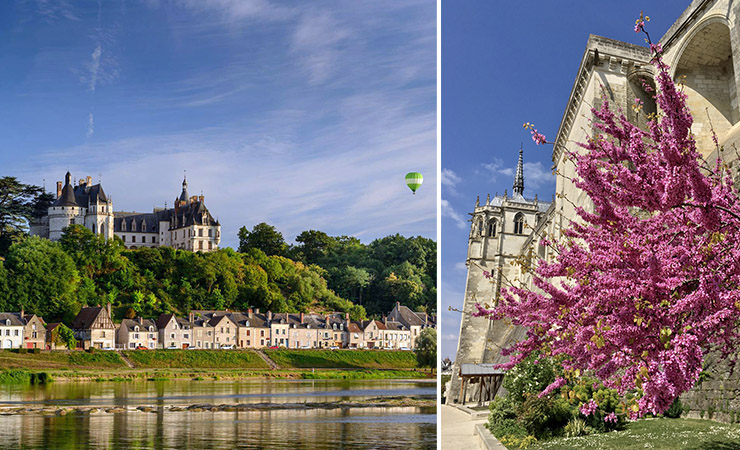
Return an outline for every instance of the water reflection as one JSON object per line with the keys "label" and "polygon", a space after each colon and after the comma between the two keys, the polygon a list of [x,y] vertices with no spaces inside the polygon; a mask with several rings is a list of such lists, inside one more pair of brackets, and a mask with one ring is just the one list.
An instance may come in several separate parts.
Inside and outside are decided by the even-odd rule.
{"label": "water reflection", "polygon": [[[404,390],[434,395],[434,386],[429,384],[379,380],[342,382],[330,381],[293,382],[279,381],[126,383],[60,383],[43,388],[4,387],[0,392],[0,403],[11,401],[28,401],[59,404],[69,401],[87,403],[127,406],[129,410],[119,413],[94,412],[72,413],[62,416],[33,414],[0,416],[0,449],[35,448],[93,449],[327,449],[436,449],[436,409],[407,407],[318,410],[226,411],[164,411],[163,406],[175,403],[221,403],[255,401],[294,401],[299,398],[315,401],[395,395]],[[161,405],[151,412],[131,410],[138,404]]]}

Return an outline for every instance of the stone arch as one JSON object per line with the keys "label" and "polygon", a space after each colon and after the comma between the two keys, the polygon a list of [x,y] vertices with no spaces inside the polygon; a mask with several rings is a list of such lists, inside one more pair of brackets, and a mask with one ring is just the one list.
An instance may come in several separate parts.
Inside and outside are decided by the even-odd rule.
{"label": "stone arch", "polygon": [[495,237],[497,233],[498,231],[499,233],[498,227],[498,223],[497,219],[493,218],[488,221],[487,228],[487,236],[491,237]]}
{"label": "stone arch", "polygon": [[524,226],[524,214],[520,212],[519,212],[515,215],[514,220],[514,234],[523,234]]}
{"label": "stone arch", "polygon": [[720,139],[727,134],[740,117],[738,106],[737,87],[733,62],[733,53],[728,24],[725,16],[711,16],[696,25],[687,36],[677,54],[674,64],[674,78],[683,82],[689,108],[694,118],[692,129],[696,137],[698,151],[706,157],[716,148],[712,138],[712,127]]}

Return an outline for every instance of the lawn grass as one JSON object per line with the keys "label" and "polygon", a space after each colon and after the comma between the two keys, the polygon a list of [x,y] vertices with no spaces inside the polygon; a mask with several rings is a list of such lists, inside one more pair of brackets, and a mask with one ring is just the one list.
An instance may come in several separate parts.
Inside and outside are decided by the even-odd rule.
{"label": "lawn grass", "polygon": [[125,363],[116,352],[106,352],[100,351],[92,353],[88,353],[83,351],[64,351],[60,350],[50,351],[43,351],[38,354],[33,354],[29,353],[23,354],[8,350],[0,350],[0,368],[7,369],[17,369],[40,370],[56,369],[79,368],[109,368],[126,367]]}
{"label": "lawn grass", "polygon": [[661,418],[640,420],[628,424],[625,430],[572,438],[559,438],[534,444],[530,449],[565,450],[592,449],[615,450],[660,449],[681,450],[685,449],[700,450],[740,450],[740,424],[725,424],[707,420],[689,419],[673,419]]}
{"label": "lawn grass", "polygon": [[137,368],[235,368],[265,369],[269,367],[265,361],[253,351],[249,350],[132,350],[122,352],[127,359]]}
{"label": "lawn grass", "polygon": [[409,351],[363,350],[298,350],[278,349],[276,350],[264,350],[265,354],[282,368],[367,368],[390,369],[405,369],[417,367],[416,357],[414,353]]}

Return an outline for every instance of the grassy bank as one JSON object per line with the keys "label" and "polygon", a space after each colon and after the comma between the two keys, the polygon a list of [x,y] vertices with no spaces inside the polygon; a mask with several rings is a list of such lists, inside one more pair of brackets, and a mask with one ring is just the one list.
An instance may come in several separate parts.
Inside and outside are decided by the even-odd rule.
{"label": "grassy bank", "polygon": [[54,369],[79,368],[99,368],[103,369],[112,368],[123,368],[127,367],[125,363],[117,352],[103,352],[103,351],[91,353],[80,351],[44,351],[38,354],[33,354],[29,353],[23,354],[8,350],[2,350],[0,353],[0,367],[7,369],[45,370]]}
{"label": "grassy bank", "polygon": [[269,368],[266,362],[251,350],[147,350],[143,351],[123,351],[122,354],[137,368],[238,368],[265,369]]}
{"label": "grassy bank", "polygon": [[740,425],[731,425],[705,420],[683,419],[662,419],[639,420],[628,424],[625,430],[580,437],[555,439],[534,445],[529,449],[569,450],[586,449],[621,450],[634,450],[647,448],[671,450],[678,449],[740,449]]}
{"label": "grassy bank", "polygon": [[357,368],[380,369],[408,369],[417,367],[416,357],[414,353],[409,351],[361,350],[295,350],[280,349],[276,350],[264,350],[265,354],[274,361],[282,368]]}

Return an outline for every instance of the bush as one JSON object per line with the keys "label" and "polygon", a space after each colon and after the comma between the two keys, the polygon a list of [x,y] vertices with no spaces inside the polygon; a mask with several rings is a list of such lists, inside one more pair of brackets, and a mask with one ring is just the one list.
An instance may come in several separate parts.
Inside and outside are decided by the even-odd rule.
{"label": "bush", "polygon": [[520,405],[517,411],[518,421],[528,434],[540,439],[547,438],[560,434],[560,432],[572,416],[570,406],[566,400],[562,399],[554,399],[548,396],[540,397],[535,394],[527,394],[526,400]]}
{"label": "bush", "polygon": [[35,354],[39,354],[41,353],[41,349],[39,348],[33,348],[32,350],[31,348],[31,353]]}
{"label": "bush", "polygon": [[681,402],[679,397],[676,397],[669,409],[664,412],[663,416],[670,418],[680,418],[684,411],[684,408]]}
{"label": "bush", "polygon": [[28,353],[28,349],[24,347],[22,347],[18,349],[18,353],[20,354],[24,354]]}

